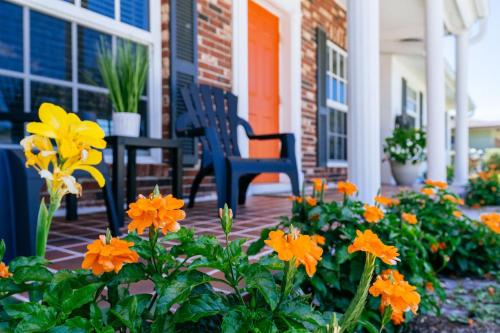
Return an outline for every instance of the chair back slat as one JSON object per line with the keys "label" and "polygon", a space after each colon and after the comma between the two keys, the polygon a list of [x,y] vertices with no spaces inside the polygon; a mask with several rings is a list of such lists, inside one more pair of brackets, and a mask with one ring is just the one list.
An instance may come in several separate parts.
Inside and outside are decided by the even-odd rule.
{"label": "chair back slat", "polygon": [[[204,85],[191,84],[187,87],[182,89],[182,95],[185,102],[191,124],[194,128],[214,128],[217,135],[217,140],[216,144],[220,147],[226,156],[240,156],[237,139],[237,128],[238,124],[237,107],[237,97],[233,94],[229,92],[225,92],[221,89]],[[211,150],[206,138],[201,139],[204,151],[211,154]]]}

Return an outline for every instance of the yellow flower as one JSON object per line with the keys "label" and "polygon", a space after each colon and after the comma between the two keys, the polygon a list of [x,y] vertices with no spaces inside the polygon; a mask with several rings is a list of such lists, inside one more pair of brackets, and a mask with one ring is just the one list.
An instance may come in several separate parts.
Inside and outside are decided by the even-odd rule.
{"label": "yellow flower", "polygon": [[369,229],[363,232],[359,230],[356,231],[357,236],[352,244],[348,248],[348,253],[353,253],[358,251],[362,251],[370,253],[379,258],[384,262],[389,265],[395,265],[399,258],[398,249],[393,246],[388,246],[383,243],[375,233],[374,233]]}
{"label": "yellow flower", "polygon": [[92,269],[94,275],[100,275],[105,272],[109,272],[113,271],[117,274],[119,272],[125,263],[134,263],[138,262],[139,258],[138,254],[130,248],[134,245],[134,243],[116,238],[106,239],[106,236],[102,235],[95,241],[87,246],[88,251],[86,253],[82,265],[82,269]]}
{"label": "yellow flower", "polygon": [[365,210],[364,215],[365,220],[370,223],[377,223],[382,219],[384,218],[384,214],[382,210],[376,206],[372,206],[365,204],[364,207]]}
{"label": "yellow flower", "polygon": [[354,195],[357,191],[358,190],[355,184],[352,183],[348,181],[339,181],[338,184],[338,192],[345,195],[350,196]]}
{"label": "yellow flower", "polygon": [[500,214],[493,212],[495,213],[486,214],[482,214],[480,217],[482,222],[491,230],[496,233],[500,233]]}
{"label": "yellow flower", "polygon": [[0,278],[8,278],[12,276],[12,273],[9,272],[9,268],[4,262],[0,262]]}
{"label": "yellow flower", "polygon": [[106,148],[106,143],[104,139],[104,132],[97,123],[90,121],[81,121],[77,115],[73,113],[66,113],[61,107],[48,103],[44,103],[40,106],[39,115],[41,122],[32,122],[27,125],[27,132],[56,140],[61,157],[64,159],[80,155],[82,149],[88,149],[91,147],[102,149]]}
{"label": "yellow flower", "polygon": [[320,178],[315,178],[311,179],[311,181],[313,183],[313,187],[315,191],[319,193],[320,192],[325,191],[328,187],[324,179]]}
{"label": "yellow flower", "polygon": [[436,187],[443,190],[446,189],[447,189],[448,185],[446,182],[440,181],[434,181],[429,179],[425,181],[425,184],[429,186]]}
{"label": "yellow flower", "polygon": [[286,234],[281,230],[277,230],[269,232],[269,239],[264,242],[278,253],[278,258],[283,261],[290,261],[295,258],[295,263],[297,267],[301,264],[305,266],[306,272],[309,277],[311,277],[315,274],[318,261],[320,260],[323,252],[322,248],[317,245],[324,243],[324,238],[318,235],[310,236],[306,235],[302,235],[295,229],[293,229],[290,234]]}
{"label": "yellow flower", "polygon": [[404,322],[404,312],[411,310],[416,315],[420,301],[420,296],[416,290],[416,287],[409,284],[397,270],[387,269],[380,274],[369,290],[370,294],[376,297],[381,296],[380,312],[383,313],[386,307],[390,306],[392,310],[391,319],[395,325],[399,325]]}
{"label": "yellow flower", "polygon": [[38,111],[41,122],[32,122],[27,125],[27,131],[33,134],[24,138],[21,142],[26,158],[26,167],[33,167],[39,172],[40,176],[46,180],[50,194],[62,198],[66,193],[81,194],[81,187],[72,175],[75,170],[82,170],[87,172],[96,180],[100,187],[104,186],[105,180],[100,171],[94,167],[102,161],[102,152],[92,148],[105,149],[104,133],[97,123],[86,121],[81,121],[76,114],[66,112],[61,108],[49,103],[43,103]]}
{"label": "yellow flower", "polygon": [[149,197],[139,196],[136,202],[130,204],[128,212],[127,210],[128,215],[132,220],[128,226],[128,230],[132,231],[136,230],[139,234],[143,233],[145,228],[152,227],[155,229],[161,229],[164,234],[171,232],[177,232],[180,228],[178,221],[184,219],[186,215],[184,211],[180,209],[184,206],[184,201],[180,199],[176,199],[172,195],[162,196],[160,195],[156,197],[150,195]]}
{"label": "yellow flower", "polygon": [[415,224],[417,223],[417,219],[416,215],[409,213],[402,213],[402,219],[408,223],[411,224]]}

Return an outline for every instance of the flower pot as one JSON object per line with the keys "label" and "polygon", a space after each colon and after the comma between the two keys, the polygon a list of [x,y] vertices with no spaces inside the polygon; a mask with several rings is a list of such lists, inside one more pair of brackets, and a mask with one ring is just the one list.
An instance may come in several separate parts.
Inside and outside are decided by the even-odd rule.
{"label": "flower pot", "polygon": [[391,160],[390,162],[392,174],[398,185],[409,186],[413,186],[422,172],[422,163],[418,162],[414,164],[408,161],[404,164]]}
{"label": "flower pot", "polygon": [[112,131],[113,135],[134,137],[138,137],[140,130],[140,121],[141,117],[139,113],[121,112],[113,112],[112,117],[113,126]]}

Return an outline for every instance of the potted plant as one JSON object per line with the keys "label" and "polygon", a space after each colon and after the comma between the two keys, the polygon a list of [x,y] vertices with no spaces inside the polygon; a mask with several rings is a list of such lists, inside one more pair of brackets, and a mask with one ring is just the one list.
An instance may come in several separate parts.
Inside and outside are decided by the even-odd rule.
{"label": "potted plant", "polygon": [[426,137],[425,132],[419,129],[398,127],[394,131],[392,136],[386,138],[385,141],[384,151],[390,162],[392,174],[398,185],[413,186],[417,179],[421,174],[422,170],[422,163],[425,159],[425,155]]}
{"label": "potted plant", "polygon": [[138,111],[139,100],[144,88],[149,66],[147,51],[147,47],[133,45],[131,42],[124,41],[119,43],[115,55],[112,51],[108,44],[101,43],[98,52],[98,67],[104,83],[109,90],[109,95],[113,108],[113,116],[112,114],[113,127],[112,131],[114,135],[131,136],[138,137],[140,128],[140,115]]}

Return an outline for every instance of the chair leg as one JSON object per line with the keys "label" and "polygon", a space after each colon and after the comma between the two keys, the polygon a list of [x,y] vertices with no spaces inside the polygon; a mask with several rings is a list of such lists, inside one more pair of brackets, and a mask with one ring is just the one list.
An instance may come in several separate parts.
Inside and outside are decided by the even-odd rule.
{"label": "chair leg", "polygon": [[295,170],[294,171],[287,173],[290,179],[292,188],[292,192],[294,196],[300,196],[300,190],[299,183],[298,172],[299,171]]}
{"label": "chair leg", "polygon": [[239,187],[238,204],[240,205],[244,205],[246,201],[247,193],[248,188],[253,179],[258,175],[256,174],[252,174],[250,175],[246,175],[240,179],[239,183]]}
{"label": "chair leg", "polygon": [[231,173],[229,177],[228,178],[228,183],[227,185],[228,191],[227,195],[228,199],[228,204],[231,209],[235,217],[237,213],[239,185],[239,175],[235,173]]}
{"label": "chair leg", "polygon": [[200,169],[200,170],[195,177],[195,178],[191,187],[189,198],[189,202],[188,207],[191,208],[194,206],[196,194],[202,181],[206,174],[204,170],[205,169]]}

